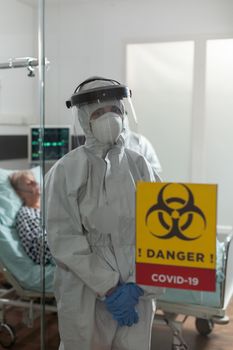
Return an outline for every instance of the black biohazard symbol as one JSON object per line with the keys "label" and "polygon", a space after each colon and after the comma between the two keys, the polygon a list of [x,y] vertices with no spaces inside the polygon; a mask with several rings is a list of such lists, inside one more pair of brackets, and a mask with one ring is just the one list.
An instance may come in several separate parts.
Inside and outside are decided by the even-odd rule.
{"label": "black biohazard symbol", "polygon": [[[172,184],[166,184],[160,191],[157,199],[157,203],[150,208],[147,212],[145,219],[147,225],[149,217],[153,212],[157,212],[159,222],[166,232],[165,231],[164,235],[159,235],[153,232],[149,232],[156,237],[162,239],[169,239],[173,237],[176,237],[183,240],[189,241],[198,239],[201,235],[200,234],[194,237],[189,237],[184,232],[192,225],[194,214],[199,215],[203,221],[204,227],[206,229],[206,218],[201,209],[197,207],[194,203],[194,198],[192,193],[190,189],[184,184],[179,184],[184,187],[187,192],[188,196],[187,200],[177,197],[171,197],[165,200],[164,197],[164,190]],[[175,203],[179,204],[179,208],[174,209],[172,206]],[[166,219],[167,215],[169,215],[171,219],[168,223]]]}

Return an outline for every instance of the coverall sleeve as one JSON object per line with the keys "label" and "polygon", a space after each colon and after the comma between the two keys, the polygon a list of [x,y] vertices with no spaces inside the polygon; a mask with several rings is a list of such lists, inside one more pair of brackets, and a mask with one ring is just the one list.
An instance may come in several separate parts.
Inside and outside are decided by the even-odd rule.
{"label": "coverall sleeve", "polygon": [[92,252],[82,229],[82,225],[77,200],[77,193],[68,193],[65,174],[63,166],[58,164],[46,175],[45,184],[46,208],[46,224],[49,247],[57,265],[74,273],[79,279],[99,296],[104,296],[108,290],[117,285],[119,278],[119,273],[113,270],[107,265],[103,259]]}

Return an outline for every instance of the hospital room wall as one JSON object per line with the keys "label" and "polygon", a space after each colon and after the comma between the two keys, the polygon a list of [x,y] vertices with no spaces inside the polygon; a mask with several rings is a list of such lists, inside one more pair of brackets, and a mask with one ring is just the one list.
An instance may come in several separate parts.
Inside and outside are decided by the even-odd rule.
{"label": "hospital room wall", "polygon": [[[37,57],[37,20],[35,8],[27,5],[16,0],[0,0],[0,49],[0,62],[8,62],[9,58],[30,57]],[[37,97],[37,90],[36,92],[37,83],[36,79],[28,78],[27,73],[27,69],[0,69],[0,121],[1,125],[17,125],[19,126],[26,125],[34,119],[36,114],[38,114],[36,101]]]}
{"label": "hospital room wall", "polygon": [[[130,43],[139,43],[196,40],[206,38],[233,37],[233,2],[228,0],[187,1],[183,0],[171,1],[167,0],[142,2],[130,1],[104,1],[88,2],[68,1],[69,6],[62,1],[54,8],[48,8],[49,23],[47,23],[47,55],[54,64],[47,76],[47,119],[51,123],[55,121],[54,117],[61,122],[71,122],[71,114],[65,107],[64,102],[71,94],[79,82],[91,75],[104,75],[127,83],[126,54],[126,45]],[[156,129],[158,119],[149,115],[138,115],[139,127],[154,145],[159,155],[164,170],[163,175],[165,180],[205,182],[218,183],[220,188],[219,195],[218,224],[233,225],[233,209],[231,201],[233,194],[231,183],[233,168],[233,161],[232,157],[233,143],[228,136],[227,143],[225,151],[229,151],[227,158],[226,153],[222,154],[216,143],[209,135],[213,133],[212,123],[208,106],[208,117],[204,121],[197,96],[203,88],[203,81],[195,80],[196,95],[192,97],[192,110],[193,116],[187,115],[190,119],[186,130],[182,122],[174,121],[172,132],[180,138],[189,133],[183,149],[185,154],[180,153],[176,144],[169,142],[168,119],[159,119],[159,134],[157,139],[151,137],[151,130]],[[226,143],[224,132],[217,136],[217,143],[222,144]],[[223,120],[215,115],[214,119],[215,137],[219,120],[223,125]],[[201,62],[197,62],[195,69],[204,70]],[[227,116],[227,128],[232,129],[231,119]],[[206,101],[202,101],[204,110]],[[175,116],[170,114],[171,121]],[[143,110],[143,100],[140,108]],[[170,102],[165,100],[166,105]]]}
{"label": "hospital room wall", "polygon": [[[38,122],[38,103],[37,88],[38,82],[37,78],[30,78],[27,76],[28,72],[26,68],[16,69],[8,69],[0,70],[0,135],[28,135],[28,124],[34,123]],[[10,58],[31,57],[37,57],[37,11],[35,7],[30,6],[26,3],[16,0],[0,0],[0,63],[6,63]],[[0,160],[0,167],[11,169],[24,169],[28,167],[28,162],[26,158],[20,159]]]}
{"label": "hospital room wall", "polygon": [[[69,97],[79,82],[91,75],[107,75],[126,83],[126,43],[133,43],[154,42],[164,40],[183,40],[208,34],[228,34],[233,32],[233,4],[231,0],[199,0],[195,1],[177,0],[148,0],[144,2],[136,0],[120,1],[105,0],[89,1],[81,1],[69,0],[67,1],[59,1],[54,5],[47,6],[46,37],[46,53],[52,64],[47,76],[46,87],[47,91],[46,96],[47,118],[49,122],[54,120],[67,121],[71,120],[70,113],[65,107],[64,101]],[[156,120],[151,122],[156,123]]]}

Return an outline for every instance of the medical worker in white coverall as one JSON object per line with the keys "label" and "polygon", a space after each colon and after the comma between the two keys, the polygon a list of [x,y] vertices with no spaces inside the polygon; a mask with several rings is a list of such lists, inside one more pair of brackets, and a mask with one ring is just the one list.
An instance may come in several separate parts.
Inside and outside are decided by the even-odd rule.
{"label": "medical worker in white coverall", "polygon": [[131,111],[130,90],[116,81],[95,77],[87,80],[78,86],[67,105],[75,109],[86,138],[85,145],[78,147],[59,160],[51,169],[46,177],[46,188],[47,230],[49,247],[57,265],[55,276],[55,294],[57,302],[60,335],[61,341],[59,350],[150,350],[152,324],[155,310],[155,290],[135,284],[135,197],[137,181],[160,181],[156,172],[142,155],[126,146],[127,120]]}

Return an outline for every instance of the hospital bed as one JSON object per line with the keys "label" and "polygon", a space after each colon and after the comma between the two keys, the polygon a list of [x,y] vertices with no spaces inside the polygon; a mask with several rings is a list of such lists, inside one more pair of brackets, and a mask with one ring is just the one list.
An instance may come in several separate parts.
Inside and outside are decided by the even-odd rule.
{"label": "hospital bed", "polygon": [[205,336],[211,333],[215,324],[225,325],[229,322],[229,318],[226,313],[227,308],[233,293],[233,235],[231,227],[217,227],[217,246],[216,279],[216,292],[201,292],[177,289],[166,289],[164,293],[157,300],[157,311],[155,318],[154,323],[165,324],[172,330],[173,337],[172,350],[185,350],[189,348],[182,334],[182,327],[187,318],[191,316],[195,318],[195,325],[197,330],[201,335]]}
{"label": "hospital bed", "polygon": [[[42,288],[41,281],[41,266],[34,263],[26,254],[21,246],[15,229],[0,224],[0,270],[8,284],[13,287],[9,288],[0,289],[0,344],[6,348],[14,344],[16,337],[13,327],[6,321],[6,312],[9,307],[15,307],[23,309],[23,322],[29,327],[33,327],[33,320],[38,317],[40,313],[41,305]],[[45,278],[45,312],[56,312],[56,308],[54,303],[53,286],[54,265],[46,265],[44,270]]]}
{"label": "hospital bed", "polygon": [[[4,277],[8,288],[0,288],[0,345],[5,348],[9,348],[14,344],[16,337],[13,327],[7,321],[7,309],[14,307],[22,309],[23,322],[29,327],[33,327],[33,321],[40,315],[42,308],[41,301],[45,302],[45,312],[56,312],[56,308],[54,299],[53,288],[54,264],[46,265],[43,269],[45,294],[42,299],[42,270],[41,266],[34,263],[27,255],[22,246],[15,228],[14,223],[15,216],[17,212],[22,204],[17,196],[12,189],[8,181],[8,176],[12,171],[0,169],[0,272]],[[39,169],[35,169],[35,175],[37,178]]]}

